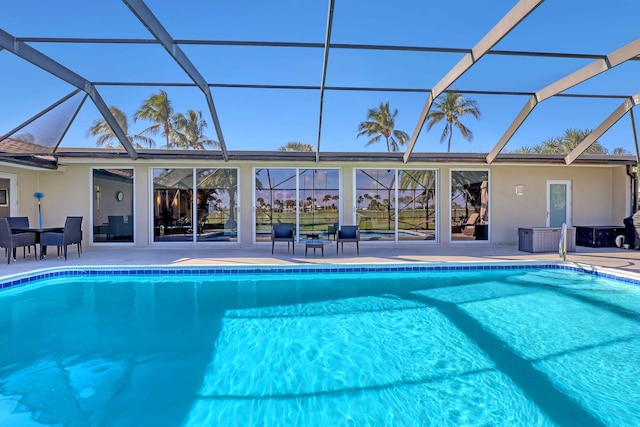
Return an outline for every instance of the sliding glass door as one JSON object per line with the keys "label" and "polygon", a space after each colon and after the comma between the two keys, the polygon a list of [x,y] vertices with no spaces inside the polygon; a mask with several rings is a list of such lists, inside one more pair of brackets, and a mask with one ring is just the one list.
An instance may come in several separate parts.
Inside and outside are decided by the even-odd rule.
{"label": "sliding glass door", "polygon": [[289,223],[300,238],[305,238],[307,234],[315,233],[321,238],[328,238],[338,226],[340,215],[340,169],[272,168],[255,169],[255,185],[254,204],[255,230],[254,239],[257,243],[270,241],[270,235],[273,224]]}
{"label": "sliding glass door", "polygon": [[436,188],[437,171],[428,169],[358,169],[355,173],[356,224],[361,230],[361,240],[380,241],[413,241],[436,240],[437,222],[436,208],[437,200]]}
{"label": "sliding glass door", "polygon": [[225,168],[153,168],[153,242],[237,242],[237,188],[238,180],[237,169]]}

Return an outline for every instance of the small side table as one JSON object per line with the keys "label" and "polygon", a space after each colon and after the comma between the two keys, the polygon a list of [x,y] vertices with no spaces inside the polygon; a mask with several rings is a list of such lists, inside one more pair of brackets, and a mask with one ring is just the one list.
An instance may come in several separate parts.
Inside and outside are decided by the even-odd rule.
{"label": "small side table", "polygon": [[322,256],[324,256],[324,246],[331,243],[332,242],[328,240],[314,239],[307,239],[309,240],[304,240],[300,241],[300,243],[304,243],[305,247],[305,256],[306,258],[308,249],[313,249],[314,251],[314,256],[317,248],[321,249]]}

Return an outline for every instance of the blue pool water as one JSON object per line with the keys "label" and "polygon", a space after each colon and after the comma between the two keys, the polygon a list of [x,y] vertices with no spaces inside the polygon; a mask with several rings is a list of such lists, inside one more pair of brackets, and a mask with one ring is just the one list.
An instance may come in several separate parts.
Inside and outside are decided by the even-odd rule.
{"label": "blue pool water", "polygon": [[640,289],[637,285],[555,268],[510,270],[410,272],[305,273],[212,275],[64,276],[1,290],[0,302],[0,426],[11,426],[579,426],[640,426]]}

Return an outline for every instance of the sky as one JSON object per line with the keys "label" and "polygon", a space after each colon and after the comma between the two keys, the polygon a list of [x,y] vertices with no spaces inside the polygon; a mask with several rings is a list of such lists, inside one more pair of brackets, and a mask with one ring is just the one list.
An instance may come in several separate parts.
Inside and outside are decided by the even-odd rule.
{"label": "sky", "polygon": [[[511,0],[440,2],[420,0],[399,0],[391,4],[377,0],[335,0],[331,43],[471,48],[518,2]],[[324,43],[329,3],[317,0],[202,0],[177,3],[166,0],[148,0],[146,4],[175,40],[215,40]],[[165,89],[176,111],[201,110],[208,122],[207,136],[218,140],[203,93],[194,87],[149,86],[141,87],[103,85],[110,82],[193,83],[160,45],[40,43],[30,41],[30,45],[95,84],[108,106],[115,105],[131,117],[149,95]],[[607,54],[639,38],[640,4],[637,0],[546,0],[493,48],[503,50],[595,54]],[[466,142],[455,130],[452,142],[452,152],[490,152],[527,101],[529,96],[464,94],[468,91],[534,92],[594,61],[587,59],[485,55],[450,87],[477,102],[482,118],[464,117],[461,121],[474,132],[473,142]],[[274,150],[290,141],[318,144],[320,97],[319,90],[211,88],[224,139],[229,150]],[[23,0],[0,2],[0,29],[15,37],[149,38],[153,37],[122,1],[49,0]],[[320,86],[322,76],[323,49],[305,48],[179,45],[208,83],[225,84],[235,83]],[[332,48],[328,56],[326,86],[344,86],[430,89],[462,58],[463,54],[345,49]],[[367,110],[385,102],[398,111],[395,128],[413,134],[428,93],[325,90],[323,106],[320,151],[387,151],[383,142],[365,148],[368,138],[357,136],[359,123],[366,120]],[[74,87],[3,49],[0,53],[0,134],[4,134],[73,91]],[[539,104],[505,147],[506,152],[538,144],[546,139],[562,135],[566,129],[594,129],[622,103],[623,99],[554,97]],[[640,61],[628,61],[567,91],[576,94],[632,96],[640,92]],[[90,100],[85,101],[62,142],[62,147],[95,147],[95,138],[86,136],[89,126],[101,116]],[[629,113],[598,140],[609,150],[619,147],[635,152]],[[444,152],[447,146],[439,142],[444,123],[439,123],[430,132],[423,128],[413,152]],[[130,133],[141,132],[150,123],[130,120]],[[66,109],[44,123],[50,127],[73,109]],[[157,146],[162,146],[162,136],[156,135]]]}

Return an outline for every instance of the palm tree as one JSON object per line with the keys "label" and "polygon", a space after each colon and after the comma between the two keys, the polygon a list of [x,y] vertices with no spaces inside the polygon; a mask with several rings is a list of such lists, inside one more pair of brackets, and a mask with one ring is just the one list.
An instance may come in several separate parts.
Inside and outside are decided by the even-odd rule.
{"label": "palm tree", "polygon": [[207,125],[206,121],[203,119],[201,111],[188,110],[187,117],[180,113],[176,114],[173,120],[174,125],[174,129],[172,133],[172,138],[176,146],[185,149],[193,149],[220,148],[219,142],[207,138],[204,134],[204,129]]}
{"label": "palm tree", "polygon": [[[115,148],[118,147],[123,148],[117,137],[104,118],[95,120],[87,132],[87,136],[98,137],[96,144],[97,147]],[[151,148],[155,145],[154,139],[139,134],[133,135],[129,135],[128,120],[126,114],[115,106],[111,106],[109,109],[111,113],[114,117],[127,137],[128,140],[133,144],[135,148],[142,148],[143,144]]]}
{"label": "palm tree", "polygon": [[278,148],[278,151],[282,151],[305,152],[309,152],[314,151],[314,149],[313,145],[300,142],[296,141],[292,141]]}
{"label": "palm tree", "polygon": [[364,146],[368,146],[378,142],[384,136],[388,152],[398,152],[399,146],[407,143],[409,136],[405,131],[395,130],[395,119],[398,114],[397,108],[391,114],[389,106],[389,102],[381,103],[378,108],[373,108],[368,110],[367,117],[368,121],[361,122],[358,127],[359,131],[357,137],[364,135],[372,137]]}
{"label": "palm tree", "polygon": [[632,155],[632,153],[628,150],[622,147],[616,147],[611,154],[614,155]]}
{"label": "palm tree", "polygon": [[[588,129],[580,130],[570,128],[565,130],[564,135],[557,137],[552,137],[548,138],[541,143],[532,147],[525,146],[515,151],[515,153],[524,154],[567,154],[574,150],[593,130]],[[587,154],[608,154],[608,150],[596,140],[586,151]]]}
{"label": "palm tree", "polygon": [[160,132],[166,139],[166,148],[171,149],[171,141],[170,137],[173,130],[173,125],[174,113],[173,108],[166,92],[162,90],[159,93],[151,95],[141,106],[134,115],[134,122],[143,119],[153,122],[152,125],[140,132],[142,134],[148,133],[154,135]]}
{"label": "palm tree", "polygon": [[[428,206],[429,198],[432,197],[435,191],[435,185],[436,175],[434,171],[430,170],[405,170],[400,177],[400,188],[412,190],[413,196],[409,196],[409,203],[413,203],[413,209],[415,210],[416,201],[420,202],[425,210],[425,228],[428,228],[429,212]],[[417,191],[421,191],[419,195],[416,195]]]}
{"label": "palm tree", "polygon": [[472,99],[465,98],[460,94],[456,92],[447,92],[435,103],[435,107],[427,116],[427,129],[429,130],[436,124],[444,120],[447,122],[440,138],[441,143],[448,138],[448,143],[447,152],[450,152],[451,142],[454,126],[458,128],[463,138],[470,142],[473,140],[473,135],[470,129],[463,125],[459,120],[464,116],[469,114],[479,120],[481,114],[476,101]]}
{"label": "palm tree", "polygon": [[324,209],[326,210],[327,208],[327,204],[331,199],[332,198],[331,195],[327,194],[325,194],[323,198]]}

